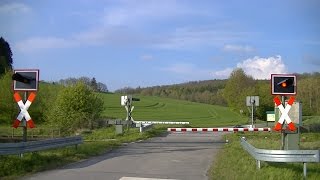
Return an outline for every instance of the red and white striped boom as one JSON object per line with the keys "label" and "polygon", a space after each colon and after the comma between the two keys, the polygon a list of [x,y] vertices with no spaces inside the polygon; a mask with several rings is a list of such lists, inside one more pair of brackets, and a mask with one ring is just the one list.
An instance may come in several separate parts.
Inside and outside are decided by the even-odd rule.
{"label": "red and white striped boom", "polygon": [[170,132],[263,132],[261,131],[268,132],[266,131],[270,132],[271,130],[271,128],[168,128],[167,131]]}

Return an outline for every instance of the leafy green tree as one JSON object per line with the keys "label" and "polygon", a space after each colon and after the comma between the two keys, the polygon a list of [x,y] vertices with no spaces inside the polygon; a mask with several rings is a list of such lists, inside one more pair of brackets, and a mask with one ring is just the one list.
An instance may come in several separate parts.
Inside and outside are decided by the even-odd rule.
{"label": "leafy green tree", "polygon": [[298,78],[297,83],[297,100],[302,102],[303,104],[303,114],[306,115],[320,115],[320,99],[319,101],[320,93],[320,74],[316,73],[312,73],[314,74],[304,74],[304,77]]}
{"label": "leafy green tree", "polygon": [[12,82],[11,75],[12,77],[12,72],[7,72],[2,76],[0,78],[0,124],[4,124],[7,125],[11,124],[13,120],[18,114],[18,108],[16,103],[13,98],[12,86]]}
{"label": "leafy green tree", "polygon": [[61,85],[44,82],[40,82],[39,85],[39,89],[37,93],[36,94],[36,98],[29,109],[27,110],[29,111],[32,118],[36,124],[40,124],[45,122],[45,115],[46,111],[53,108],[54,103],[57,98],[57,96],[59,93],[63,88]]}
{"label": "leafy green tree", "polygon": [[93,77],[90,82],[90,85],[93,90],[93,91],[97,92],[98,90],[98,85],[96,79]]}
{"label": "leafy green tree", "polygon": [[11,51],[9,43],[2,37],[0,39],[0,75],[2,75],[7,71],[13,70],[12,69],[12,65],[13,61],[12,60],[12,51]]}
{"label": "leafy green tree", "polygon": [[93,128],[93,127],[97,120],[100,116],[103,110],[103,100],[96,94],[86,85],[80,82],[75,85],[66,87],[58,94],[56,101],[53,108],[47,113],[47,119],[51,125],[55,126],[61,129],[64,134],[69,134],[73,133],[78,130],[86,128]]}
{"label": "leafy green tree", "polygon": [[259,107],[257,107],[256,115],[258,119],[265,120],[266,120],[266,111],[274,111],[274,107],[273,96],[271,96],[270,87],[270,81],[263,80],[259,80],[256,85],[256,90],[257,94],[259,97]]}
{"label": "leafy green tree", "polygon": [[108,92],[108,88],[107,87],[104,83],[98,82],[97,84],[98,92]]}
{"label": "leafy green tree", "polygon": [[234,70],[233,71],[228,80],[224,90],[223,95],[227,102],[229,107],[234,110],[238,111],[239,110],[243,110],[247,109],[245,101],[246,101],[246,96],[256,95],[255,94],[255,90],[254,88],[255,82],[251,76],[246,75],[243,69],[239,68]]}

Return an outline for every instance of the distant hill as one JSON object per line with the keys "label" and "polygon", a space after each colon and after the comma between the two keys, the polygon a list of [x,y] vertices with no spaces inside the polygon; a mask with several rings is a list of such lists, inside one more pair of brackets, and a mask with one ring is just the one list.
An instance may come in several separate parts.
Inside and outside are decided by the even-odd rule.
{"label": "distant hill", "polygon": [[227,106],[227,101],[222,97],[222,92],[226,85],[227,80],[206,80],[202,81],[191,81],[186,83],[170,85],[157,86],[142,88],[139,87],[134,89],[129,87],[117,90],[116,93],[129,94],[140,94],[146,96],[152,96],[165,97],[196,102],[226,106]]}
{"label": "distant hill", "polygon": [[[135,94],[147,96],[154,96],[184,100],[215,105],[227,106],[237,112],[241,112],[248,113],[248,111],[245,102],[246,96],[250,96],[255,95],[260,97],[260,105],[257,109],[257,115],[259,119],[266,119],[266,112],[274,109],[273,97],[270,91],[270,80],[256,80],[237,69],[233,71],[232,80],[228,79],[222,80],[214,79],[216,80],[193,81],[185,83],[170,85],[157,86],[141,88],[142,87],[134,88],[127,87],[116,91],[116,93],[127,94]],[[320,115],[320,72],[310,73],[296,74],[297,78],[297,89],[296,100],[303,103],[303,115]]]}

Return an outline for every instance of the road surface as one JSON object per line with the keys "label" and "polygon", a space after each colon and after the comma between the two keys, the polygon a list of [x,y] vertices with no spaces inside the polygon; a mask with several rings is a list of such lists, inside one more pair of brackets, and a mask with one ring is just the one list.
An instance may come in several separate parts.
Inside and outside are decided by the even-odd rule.
{"label": "road surface", "polygon": [[32,180],[38,179],[45,180],[62,180],[66,179],[71,180],[97,180],[101,179],[106,180],[129,180],[170,179],[193,180],[203,180],[208,179],[207,172],[213,161],[216,154],[222,147],[225,142],[222,138],[222,133],[207,133],[203,134],[197,133],[175,133],[153,138],[148,140],[139,142],[131,143],[100,156],[95,157],[79,162],[68,165],[59,169],[42,172],[22,178]]}

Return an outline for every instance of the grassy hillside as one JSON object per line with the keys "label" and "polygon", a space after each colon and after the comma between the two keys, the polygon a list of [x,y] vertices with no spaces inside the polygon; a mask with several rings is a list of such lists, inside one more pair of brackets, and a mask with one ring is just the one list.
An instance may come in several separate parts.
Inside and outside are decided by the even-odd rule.
{"label": "grassy hillside", "polygon": [[[191,124],[191,126],[220,126],[229,125],[242,124],[246,122],[246,118],[239,115],[229,110],[228,108],[220,106],[197,103],[165,98],[146,96],[135,96],[141,99],[132,103],[135,107],[132,115],[135,120],[149,120],[172,121],[189,121]],[[120,94],[103,94],[102,96],[105,101],[105,110],[103,116],[107,117],[111,117],[123,119],[126,117],[126,113],[125,108],[120,105]]]}

